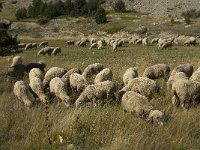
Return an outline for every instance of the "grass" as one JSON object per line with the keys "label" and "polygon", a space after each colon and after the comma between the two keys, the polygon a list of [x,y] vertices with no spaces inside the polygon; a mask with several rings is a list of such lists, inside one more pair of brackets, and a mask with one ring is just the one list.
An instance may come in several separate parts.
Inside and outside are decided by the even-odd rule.
{"label": "grass", "polygon": [[[28,110],[23,105],[18,104],[12,92],[13,83],[6,83],[5,78],[6,68],[9,66],[8,57],[2,57],[0,60],[1,65],[0,92],[0,149],[66,149],[68,145],[72,143],[79,149],[84,150],[94,149],[111,150],[141,150],[167,150],[172,149],[181,150],[185,150],[189,149],[196,150],[200,149],[200,123],[199,108],[193,108],[186,112],[181,109],[175,109],[171,104],[171,97],[166,92],[166,84],[162,79],[157,81],[161,87],[161,94],[156,96],[152,99],[152,103],[155,108],[164,111],[166,115],[166,122],[164,126],[153,125],[146,122],[129,114],[124,113],[119,104],[112,105],[108,104],[94,108],[89,107],[80,109],[72,108],[68,109],[61,103],[54,102],[49,108],[50,114],[49,118],[50,126],[50,136],[53,141],[52,145],[48,144],[46,133],[45,116],[44,106],[40,105],[38,107]],[[113,53],[110,46],[100,50],[89,50],[89,47],[79,48],[72,46],[66,46],[62,40],[49,40],[51,46],[60,46],[62,49],[62,54],[59,56],[36,56],[37,50],[25,51],[20,54],[25,63],[43,60],[47,65],[47,69],[54,66],[62,67],[69,69],[76,66],[82,70],[89,64],[96,62],[102,63],[113,71],[114,77],[113,81],[117,83],[119,89],[122,87],[122,76],[126,69],[133,66],[137,66],[139,70],[139,75],[141,75],[146,67],[159,63],[166,63],[172,68],[179,64],[186,63],[190,63],[197,68],[200,64],[200,54],[199,47],[192,47],[174,46],[172,49],[160,51],[154,46],[145,47],[138,45],[125,45],[125,47],[119,48],[118,52]],[[58,138],[59,134],[65,140],[60,144]],[[21,39],[21,42],[29,42],[30,40]],[[38,38],[33,41],[37,42],[42,41]]]}

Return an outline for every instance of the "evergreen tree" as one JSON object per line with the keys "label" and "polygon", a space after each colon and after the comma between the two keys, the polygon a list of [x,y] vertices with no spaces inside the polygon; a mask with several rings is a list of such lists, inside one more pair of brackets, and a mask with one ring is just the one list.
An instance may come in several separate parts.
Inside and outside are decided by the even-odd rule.
{"label": "evergreen tree", "polygon": [[97,24],[102,24],[107,22],[106,12],[104,8],[100,6],[97,11],[95,15],[95,20]]}
{"label": "evergreen tree", "polygon": [[114,5],[113,8],[116,12],[122,12],[122,13],[126,11],[125,4],[122,0],[117,0]]}
{"label": "evergreen tree", "polygon": [[26,19],[28,17],[27,14],[27,10],[25,8],[21,8],[17,10],[15,16],[17,20],[24,19]]}

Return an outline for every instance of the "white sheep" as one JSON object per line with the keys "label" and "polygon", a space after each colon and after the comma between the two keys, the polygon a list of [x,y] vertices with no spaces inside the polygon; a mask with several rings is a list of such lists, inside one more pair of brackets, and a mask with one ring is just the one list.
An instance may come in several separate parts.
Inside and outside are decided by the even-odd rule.
{"label": "white sheep", "polygon": [[151,44],[158,43],[159,38],[154,38],[151,40]]}
{"label": "white sheep", "polygon": [[135,78],[138,77],[137,67],[130,67],[132,68],[128,68],[124,74],[123,77],[123,81],[124,85],[127,85],[130,80]]}
{"label": "white sheep", "polygon": [[103,41],[101,40],[100,39],[97,43],[98,45],[98,49],[102,49],[103,45]]}
{"label": "white sheep", "polygon": [[33,48],[37,49],[37,43],[32,43],[31,47],[33,50]]}
{"label": "white sheep", "polygon": [[198,68],[192,75],[190,78],[190,80],[196,81],[200,82],[200,68]]}
{"label": "white sheep", "polygon": [[29,75],[29,80],[30,80],[35,77],[40,78],[42,81],[44,78],[44,72],[42,71],[38,68],[34,68],[30,70]]}
{"label": "white sheep", "polygon": [[10,67],[12,67],[16,65],[22,64],[22,57],[20,56],[16,56],[12,59],[12,63]]}
{"label": "white sheep", "polygon": [[124,111],[129,113],[134,114],[138,117],[145,119],[149,120],[147,121],[152,121],[154,123],[158,123],[159,125],[163,125],[164,115],[165,114],[158,110],[153,110],[153,107],[145,96],[143,96],[138,93],[131,91],[129,91],[124,94],[122,98],[121,105]]}
{"label": "white sheep", "polygon": [[89,49],[92,49],[97,47],[99,45],[96,43],[92,43]]}
{"label": "white sheep", "polygon": [[168,41],[166,42],[165,42],[158,48],[162,49],[160,50],[170,48],[172,47],[172,42]]}
{"label": "white sheep", "polygon": [[104,69],[97,74],[94,80],[94,82],[95,84],[100,82],[107,81],[107,80],[112,81],[113,75],[112,71],[108,68],[106,68]]}
{"label": "white sheep", "polygon": [[164,64],[157,64],[146,68],[143,74],[143,77],[146,77],[151,79],[155,79],[164,78],[166,82],[168,80],[170,71],[170,67],[168,65]]}
{"label": "white sheep", "polygon": [[43,82],[45,88],[49,86],[48,85],[52,78],[53,79],[55,77],[61,77],[68,71],[66,69],[57,67],[53,67],[51,68],[46,72]]}
{"label": "white sheep", "polygon": [[53,78],[50,82],[49,87],[50,85],[50,92],[53,94],[63,102],[64,102],[67,107],[71,106],[70,105],[70,97],[68,95],[67,91],[67,87],[65,83],[60,79],[62,78],[57,77]]}
{"label": "white sheep", "polygon": [[184,42],[184,45],[188,46],[192,45],[195,46],[196,44],[196,38],[194,37],[190,37],[189,39]]}
{"label": "white sheep", "polygon": [[45,54],[51,55],[51,53],[52,53],[54,48],[52,47],[44,47],[46,48],[41,48],[43,49],[39,50],[37,54],[38,56],[42,54],[43,55],[47,55]]}
{"label": "white sheep", "polygon": [[28,86],[24,81],[19,81],[15,82],[13,90],[14,94],[20,102],[25,103],[23,104],[29,108],[32,106],[32,102],[31,101],[28,97],[29,93],[28,95],[29,91]]}
{"label": "white sheep", "polygon": [[20,43],[16,46],[19,48],[25,48],[26,47],[26,43]]}
{"label": "white sheep", "polygon": [[96,105],[96,103],[97,99],[101,99],[105,98],[109,99],[110,98],[114,99],[115,95],[114,95],[116,91],[116,86],[113,82],[109,81],[103,81],[105,82],[101,82],[97,84],[88,85],[81,94],[78,98],[75,103],[76,107],[78,107],[87,102],[93,102],[94,105]]}
{"label": "white sheep", "polygon": [[55,47],[52,52],[52,55],[56,56],[57,54],[61,54],[61,48],[59,47]]}
{"label": "white sheep", "polygon": [[98,74],[104,67],[103,64],[99,63],[93,63],[95,64],[91,64],[87,66],[84,70],[82,75],[88,80],[90,78],[94,75]]}
{"label": "white sheep", "polygon": [[25,50],[32,49],[32,43],[27,43],[25,47]]}
{"label": "white sheep", "polygon": [[159,92],[159,88],[156,83],[156,81],[150,79],[145,77],[136,77],[138,78],[131,79],[126,86],[119,91],[119,96],[124,95],[122,94],[128,91],[132,91],[137,92],[142,95],[147,97],[147,98],[151,99],[154,93],[158,93]]}
{"label": "white sheep", "polygon": [[172,92],[174,96],[172,99],[174,101],[175,99],[175,103],[177,107],[180,105],[184,108],[189,109],[191,106],[196,104],[200,102],[200,83],[196,81],[188,80],[184,80],[178,79],[180,80],[175,81],[173,85],[172,86]]}
{"label": "white sheep", "polygon": [[71,89],[75,90],[76,92],[81,93],[86,87],[88,83],[87,82],[86,78],[84,76],[77,73],[72,73],[69,78],[70,85]]}
{"label": "white sheep", "polygon": [[148,38],[143,38],[142,41],[142,45],[144,46],[148,45]]}
{"label": "white sheep", "polygon": [[44,103],[48,102],[48,98],[45,94],[44,89],[44,87],[41,79],[36,77],[32,77],[34,78],[31,78],[29,84],[30,90],[35,98],[36,100],[37,96],[40,100],[40,101]]}
{"label": "white sheep", "polygon": [[142,39],[137,39],[134,44],[136,45],[141,44],[142,44]]}
{"label": "white sheep", "polygon": [[116,40],[114,43],[113,41],[112,48],[113,46],[113,51],[117,51],[118,45]]}
{"label": "white sheep", "polygon": [[39,45],[39,47],[47,47],[49,43],[47,42],[49,41],[42,41]]}

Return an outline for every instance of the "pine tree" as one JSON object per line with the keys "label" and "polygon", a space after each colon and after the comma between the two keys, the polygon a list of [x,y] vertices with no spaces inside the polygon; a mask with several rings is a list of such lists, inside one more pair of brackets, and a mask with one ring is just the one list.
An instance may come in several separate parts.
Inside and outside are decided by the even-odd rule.
{"label": "pine tree", "polygon": [[104,8],[100,6],[97,11],[95,15],[95,20],[97,24],[102,24],[107,22],[106,12]]}

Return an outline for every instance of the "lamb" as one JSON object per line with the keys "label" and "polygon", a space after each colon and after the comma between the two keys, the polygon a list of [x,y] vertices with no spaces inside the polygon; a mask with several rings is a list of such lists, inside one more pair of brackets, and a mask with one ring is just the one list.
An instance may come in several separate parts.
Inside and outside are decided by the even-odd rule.
{"label": "lamb", "polygon": [[47,42],[49,41],[44,41],[40,43],[39,46],[40,47],[47,47],[49,43]]}
{"label": "lamb", "polygon": [[53,51],[53,47],[44,47],[46,48],[41,48],[43,49],[39,50],[37,54],[38,56],[42,54],[43,55],[47,54],[50,55],[51,55],[51,54]]}
{"label": "lamb", "polygon": [[55,77],[61,77],[68,71],[63,68],[55,67],[53,67],[51,68],[46,72],[43,82],[45,88],[45,90],[47,86],[48,88],[49,83],[51,80],[52,79]]}
{"label": "lamb", "polygon": [[99,45],[96,43],[92,43],[89,49],[92,49],[97,47]]}
{"label": "lamb", "polygon": [[16,65],[22,64],[22,57],[20,56],[15,56],[12,60],[11,68],[12,67]]}
{"label": "lamb", "polygon": [[155,65],[154,65],[145,69],[144,74],[143,72],[143,77],[146,77],[150,79],[155,79],[164,78],[165,82],[166,80],[166,83],[169,77],[170,67],[168,65],[164,64],[157,64]]}
{"label": "lamb", "polygon": [[42,71],[38,68],[34,68],[30,70],[29,75],[29,80],[30,80],[35,77],[36,77],[42,80],[44,79],[44,72]]}
{"label": "lamb", "polygon": [[148,45],[148,38],[144,38],[143,40],[142,38],[142,44],[143,46]]}
{"label": "lamb", "polygon": [[113,46],[113,51],[117,51],[118,45],[117,46],[117,41],[115,41],[114,43],[113,41],[112,48]]}
{"label": "lamb", "polygon": [[125,92],[129,91],[133,91],[138,93],[142,95],[147,97],[147,98],[151,99],[154,93],[158,93],[159,92],[159,88],[156,83],[156,81],[150,79],[145,77],[137,77],[139,78],[135,78],[129,81],[127,85],[119,91],[119,96],[121,97]]}
{"label": "lamb", "polygon": [[200,102],[200,83],[196,81],[188,80],[177,80],[172,86],[172,92],[174,96],[172,99],[174,102],[175,100],[175,105],[178,107],[180,105],[184,108],[189,109],[191,106],[196,104]]}
{"label": "lamb", "polygon": [[43,84],[41,79],[36,77],[32,77],[34,78],[31,78],[29,84],[30,90],[33,95],[35,98],[35,99],[39,98],[41,102],[46,103],[48,102],[48,97],[45,95],[44,88]]}
{"label": "lamb", "polygon": [[77,73],[72,73],[69,78],[70,85],[71,89],[79,93],[80,93],[85,89],[87,85],[87,81],[85,77],[84,76]]}
{"label": "lamb", "polygon": [[61,54],[61,48],[59,47],[55,47],[52,52],[52,55],[56,56],[57,54]]}
{"label": "lamb", "polygon": [[67,107],[71,106],[70,105],[70,98],[67,93],[67,87],[65,83],[60,79],[62,78],[56,77],[51,80],[49,86],[50,84],[50,93],[52,93],[53,94],[63,102],[64,102]]}
{"label": "lamb", "polygon": [[108,68],[106,68],[104,69],[96,75],[95,79],[94,80],[95,85],[96,84],[100,82],[107,81],[107,80],[112,81],[113,75],[112,71]]}
{"label": "lamb", "polygon": [[195,81],[196,81],[200,82],[200,68],[198,68],[192,75],[190,78],[190,80]]}
{"label": "lamb", "polygon": [[159,125],[163,125],[164,115],[164,113],[158,110],[153,110],[153,107],[145,96],[143,96],[138,93],[131,91],[129,91],[124,94],[122,98],[121,105],[124,111],[129,113],[134,114],[138,117],[145,119],[147,119],[147,121],[152,121],[152,123],[158,123]]}
{"label": "lamb", "polygon": [[84,70],[82,75],[88,80],[88,79],[92,77],[92,75],[96,75],[97,74],[104,68],[103,64],[97,63],[93,63],[95,64],[91,64],[87,66]]}
{"label": "lamb", "polygon": [[20,102],[25,103],[23,104],[29,108],[32,107],[32,103],[30,99],[28,97],[29,94],[27,93],[29,92],[28,85],[25,85],[27,84],[23,81],[19,81],[15,82],[13,90],[14,94]]}
{"label": "lamb", "polygon": [[124,74],[123,77],[123,82],[125,86],[127,85],[130,80],[135,78],[138,77],[137,67],[130,67],[132,68],[128,68]]}
{"label": "lamb", "polygon": [[113,82],[109,81],[103,81],[105,82],[101,82],[97,84],[88,85],[78,98],[75,103],[76,107],[80,107],[83,104],[87,102],[91,102],[92,101],[95,106],[96,104],[97,99],[102,99],[106,97],[107,99],[111,98],[114,99],[116,90],[116,86]]}
{"label": "lamb", "polygon": [[193,74],[193,70],[194,70],[192,65],[190,64],[181,64],[183,65],[178,65],[178,66],[174,68],[172,72],[176,71],[177,72],[184,72],[185,73],[187,77],[189,77]]}

